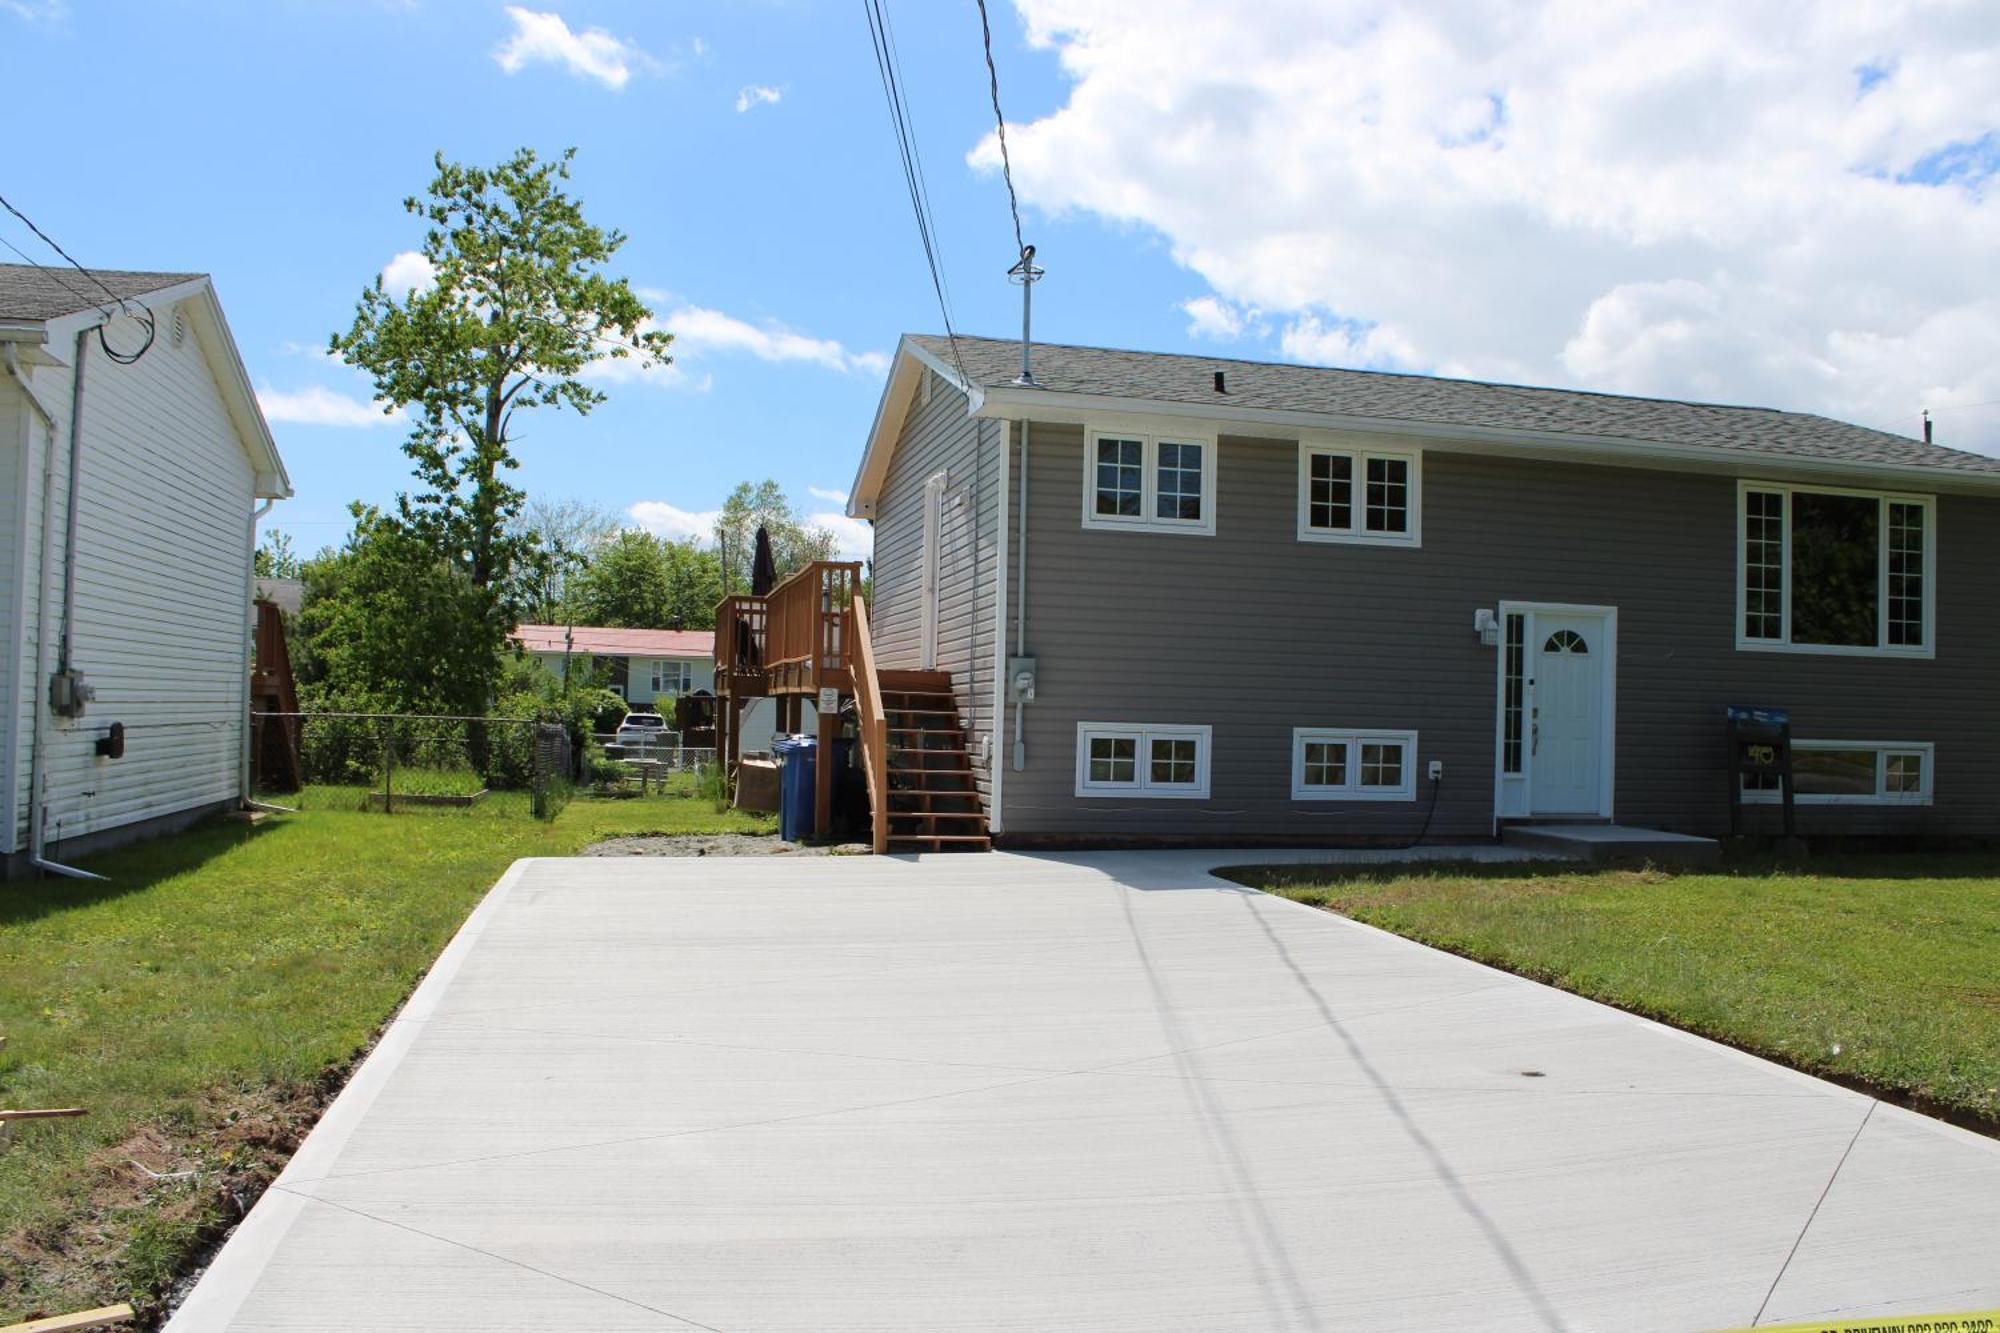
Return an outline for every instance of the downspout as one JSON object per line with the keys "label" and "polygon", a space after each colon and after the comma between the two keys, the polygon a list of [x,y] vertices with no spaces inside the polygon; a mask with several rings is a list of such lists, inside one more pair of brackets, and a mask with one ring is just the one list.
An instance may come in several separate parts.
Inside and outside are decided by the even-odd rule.
{"label": "downspout", "polygon": [[251,700],[251,674],[247,657],[254,639],[256,626],[255,557],[258,523],[276,503],[275,498],[269,498],[251,511],[247,522],[246,555],[245,649],[246,659],[242,674],[242,700],[239,712],[240,737],[239,780],[239,799],[242,807],[248,809],[258,806],[252,797],[250,776],[251,728],[249,715]]}
{"label": "downspout", "polygon": [[[1015,656],[1026,656],[1028,520],[1030,422],[1024,416],[1019,423],[1021,436],[1020,457],[1019,511],[1017,520],[1016,583],[1017,611],[1015,642]],[[1024,771],[1026,758],[1024,735],[1022,731],[1024,703],[1016,691],[1014,724],[1013,765],[1015,771]]]}
{"label": "downspout", "polygon": [[58,668],[61,673],[71,670],[76,588],[76,553],[82,436],[82,413],[85,385],[85,362],[90,329],[80,327],[76,335],[73,367],[71,416],[69,426],[69,445],[63,562],[64,576],[62,623]]}
{"label": "downspout", "polygon": [[[32,713],[30,795],[30,864],[45,871],[73,878],[102,880],[106,877],[48,860],[43,854],[45,845],[47,764],[45,714],[49,705],[39,690],[47,672],[48,623],[53,558],[52,523],[54,488],[54,418],[19,372],[16,354],[10,346],[7,358],[9,373],[20,382],[45,425],[47,446],[44,451],[41,508],[41,547],[38,580],[35,667],[30,693]],[[70,497],[72,532],[76,490],[74,472],[77,455],[82,401],[82,366],[85,330],[78,330],[72,399]],[[64,652],[66,658],[68,632],[65,623]],[[9,791],[10,817],[13,793]]]}

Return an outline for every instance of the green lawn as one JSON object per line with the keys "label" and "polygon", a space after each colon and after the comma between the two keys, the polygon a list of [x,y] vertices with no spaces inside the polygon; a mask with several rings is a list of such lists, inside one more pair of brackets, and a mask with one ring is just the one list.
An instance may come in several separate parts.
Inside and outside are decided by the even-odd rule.
{"label": "green lawn", "polygon": [[1763,868],[1711,873],[1489,866],[1458,866],[1339,875],[1323,867],[1244,868],[1233,878],[1824,1074],[1868,1085],[1956,1119],[2000,1131],[2000,857],[1939,855],[1816,860],[1804,869]]}
{"label": "green lawn", "polygon": [[[550,824],[515,813],[442,810],[389,815],[322,808],[274,819],[257,828],[224,822],[85,861],[109,883],[53,879],[0,885],[0,1108],[85,1105],[87,1118],[18,1123],[0,1153],[0,1322],[129,1299],[144,1306],[227,1216],[226,1190],[254,1188],[287,1154],[344,1068],[395,1008],[499,873],[516,857],[570,854],[598,837],[655,832],[771,831],[774,822],[683,798],[604,800],[578,797]],[[202,1169],[199,1182],[153,1182],[131,1167],[133,1158],[155,1171]]]}

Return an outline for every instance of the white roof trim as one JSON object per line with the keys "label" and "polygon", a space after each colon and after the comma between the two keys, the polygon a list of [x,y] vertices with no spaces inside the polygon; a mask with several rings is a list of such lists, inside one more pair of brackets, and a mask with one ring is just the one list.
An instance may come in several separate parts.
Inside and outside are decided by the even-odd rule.
{"label": "white roof trim", "polygon": [[848,517],[871,520],[893,455],[919,388],[923,370],[933,371],[967,398],[968,416],[977,415],[987,393],[978,387],[967,384],[954,367],[904,335],[899,343],[845,509]]}

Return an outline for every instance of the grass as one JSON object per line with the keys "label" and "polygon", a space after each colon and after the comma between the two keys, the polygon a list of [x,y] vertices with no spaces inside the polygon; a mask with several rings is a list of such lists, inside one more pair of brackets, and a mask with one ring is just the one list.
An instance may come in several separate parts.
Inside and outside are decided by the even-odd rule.
{"label": "grass", "polygon": [[1936,855],[1818,860],[1806,868],[1748,867],[1717,873],[1494,866],[1388,868],[1347,875],[1327,867],[1255,867],[1226,872],[1238,880],[1666,1022],[1995,1133],[2000,1125],[2000,857]]}
{"label": "grass", "polygon": [[[208,1239],[233,1220],[229,1192],[254,1194],[295,1144],[347,1066],[401,1001],[487,888],[516,857],[569,854],[602,837],[649,833],[770,832],[773,822],[682,797],[599,801],[579,796],[550,824],[475,810],[382,815],[322,807],[250,827],[226,821],[87,860],[109,883],[54,879],[0,885],[0,1106],[87,1106],[84,1119],[17,1123],[0,1152],[0,1322],[129,1299],[147,1309]],[[153,1181],[132,1166],[134,1160],[155,1171],[201,1170],[197,1182]]]}

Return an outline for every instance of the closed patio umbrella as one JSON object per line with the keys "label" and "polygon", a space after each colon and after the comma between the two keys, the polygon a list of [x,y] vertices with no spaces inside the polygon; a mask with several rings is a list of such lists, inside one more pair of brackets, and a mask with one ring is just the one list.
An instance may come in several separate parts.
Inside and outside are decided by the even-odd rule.
{"label": "closed patio umbrella", "polygon": [[773,549],[767,528],[760,525],[756,532],[751,581],[751,593],[757,596],[768,596],[778,580]]}

